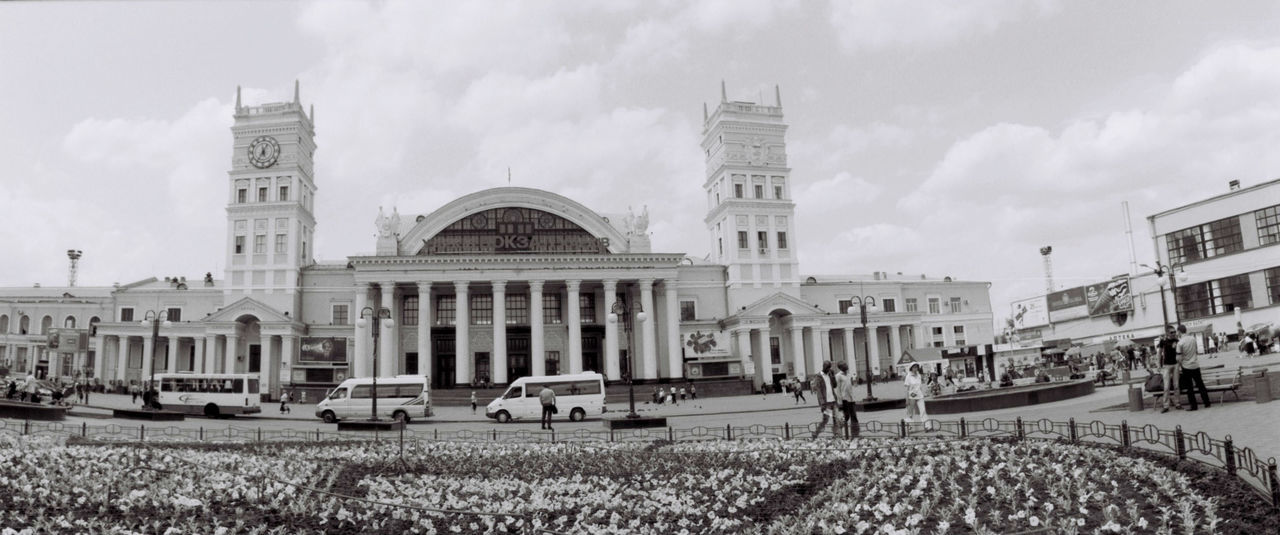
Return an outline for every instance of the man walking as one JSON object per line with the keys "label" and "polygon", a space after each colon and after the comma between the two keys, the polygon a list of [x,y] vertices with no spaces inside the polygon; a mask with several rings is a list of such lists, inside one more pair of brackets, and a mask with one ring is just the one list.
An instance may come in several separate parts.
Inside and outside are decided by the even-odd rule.
{"label": "man walking", "polygon": [[856,416],[854,399],[855,395],[853,383],[848,374],[848,365],[844,361],[837,364],[838,371],[835,377],[836,383],[836,395],[843,418],[842,426],[847,437],[851,438],[860,434],[860,426]]}
{"label": "man walking", "polygon": [[1178,399],[1179,382],[1179,371],[1177,351],[1178,342],[1174,326],[1167,326],[1166,335],[1159,343],[1162,383],[1163,381],[1163,403],[1162,414],[1169,411],[1171,399],[1175,409],[1181,410],[1181,405]]}
{"label": "man walking", "polygon": [[556,396],[554,392],[551,388],[544,386],[540,392],[539,397],[542,408],[542,414],[541,419],[542,429],[547,430],[552,430],[551,422],[552,416],[557,410],[555,404]]}
{"label": "man walking", "polygon": [[1187,333],[1186,325],[1178,325],[1178,331],[1181,336],[1177,345],[1177,349],[1181,369],[1182,381],[1186,386],[1186,393],[1190,406],[1189,411],[1197,411],[1197,404],[1194,389],[1198,389],[1205,408],[1210,408],[1210,402],[1207,390],[1202,377],[1198,359],[1197,343],[1195,337]]}
{"label": "man walking", "polygon": [[811,380],[818,406],[821,412],[822,419],[818,426],[813,433],[813,438],[818,439],[830,418],[832,421],[833,436],[838,437],[838,426],[835,422],[833,412],[836,408],[835,383],[832,373],[832,362],[824,361],[821,373],[815,375]]}

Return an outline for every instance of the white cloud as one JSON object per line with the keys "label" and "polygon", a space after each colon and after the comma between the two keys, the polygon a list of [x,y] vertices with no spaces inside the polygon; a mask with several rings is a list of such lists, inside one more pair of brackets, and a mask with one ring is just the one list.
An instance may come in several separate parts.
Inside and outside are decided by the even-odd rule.
{"label": "white cloud", "polygon": [[936,2],[924,3],[889,0],[832,0],[830,22],[838,33],[841,45],[848,51],[913,45],[940,46],[976,35],[994,32],[1002,26],[1025,19],[1053,14],[1060,8],[1056,0],[1027,1],[1019,0],[973,0],[961,2]]}

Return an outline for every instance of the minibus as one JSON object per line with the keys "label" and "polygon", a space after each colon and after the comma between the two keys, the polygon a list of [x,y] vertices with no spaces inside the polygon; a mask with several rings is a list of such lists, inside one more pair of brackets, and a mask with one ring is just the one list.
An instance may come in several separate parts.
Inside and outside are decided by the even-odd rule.
{"label": "minibus", "polygon": [[557,418],[567,418],[571,421],[580,421],[589,416],[601,416],[605,411],[605,388],[603,375],[593,372],[548,376],[526,376],[515,380],[501,397],[494,399],[486,408],[486,416],[502,423],[513,420],[541,420],[542,409],[539,396],[542,388],[551,388],[556,395]]}
{"label": "minibus", "polygon": [[[424,418],[431,415],[429,379],[423,375],[401,375],[396,377],[376,378],[377,404],[378,417],[394,419],[407,423],[416,418]],[[375,379],[370,377],[346,379],[317,405],[314,413],[326,423],[333,423],[343,419],[367,419],[372,416]]]}

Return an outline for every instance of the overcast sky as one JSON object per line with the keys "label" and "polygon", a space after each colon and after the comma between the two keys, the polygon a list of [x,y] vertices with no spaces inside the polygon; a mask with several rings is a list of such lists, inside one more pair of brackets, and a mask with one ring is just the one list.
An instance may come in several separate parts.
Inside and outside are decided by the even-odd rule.
{"label": "overcast sky", "polygon": [[68,248],[81,249],[79,285],[126,283],[152,276],[222,277],[234,89],[241,84],[246,104],[288,100],[298,78],[303,104],[316,106],[317,259],[336,260],[374,250],[377,207],[397,207],[407,221],[472,191],[511,184],[559,192],[607,215],[648,204],[654,251],[707,255],[701,138],[702,104],[716,105],[724,79],[731,99],[772,103],[774,84],[781,86],[799,231],[794,238],[805,274],[902,272],[990,281],[997,326],[1008,313],[1008,301],[1044,292],[1040,247],[1051,244],[1058,286],[1089,284],[1129,271],[1121,201],[1130,203],[1139,262],[1155,258],[1145,216],[1225,191],[1230,178],[1249,185],[1280,177],[1280,3],[1159,1],[770,2],[728,0],[695,2],[418,2],[410,3],[174,2],[2,3],[0,11],[0,286],[66,285]]}

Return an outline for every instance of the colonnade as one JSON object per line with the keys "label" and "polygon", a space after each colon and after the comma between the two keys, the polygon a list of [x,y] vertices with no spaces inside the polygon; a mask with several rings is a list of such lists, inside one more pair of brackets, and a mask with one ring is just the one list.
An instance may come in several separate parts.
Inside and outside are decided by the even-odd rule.
{"label": "colonnade", "polygon": [[[841,326],[785,322],[781,325],[771,326],[765,321],[754,323],[747,322],[732,330],[737,351],[744,369],[754,369],[755,384],[772,383],[772,355],[770,339],[777,337],[783,372],[789,377],[802,378],[820,371],[823,361],[846,362],[851,370],[864,379],[868,376],[867,363],[869,356],[871,376],[891,369],[904,350],[902,328],[911,327],[916,336],[909,338],[907,342],[913,346],[922,343],[918,337],[921,330],[917,324],[869,324],[865,330],[860,326]],[[868,343],[864,345],[868,330],[873,335]],[[882,342],[887,342],[887,347],[882,347]]]}

